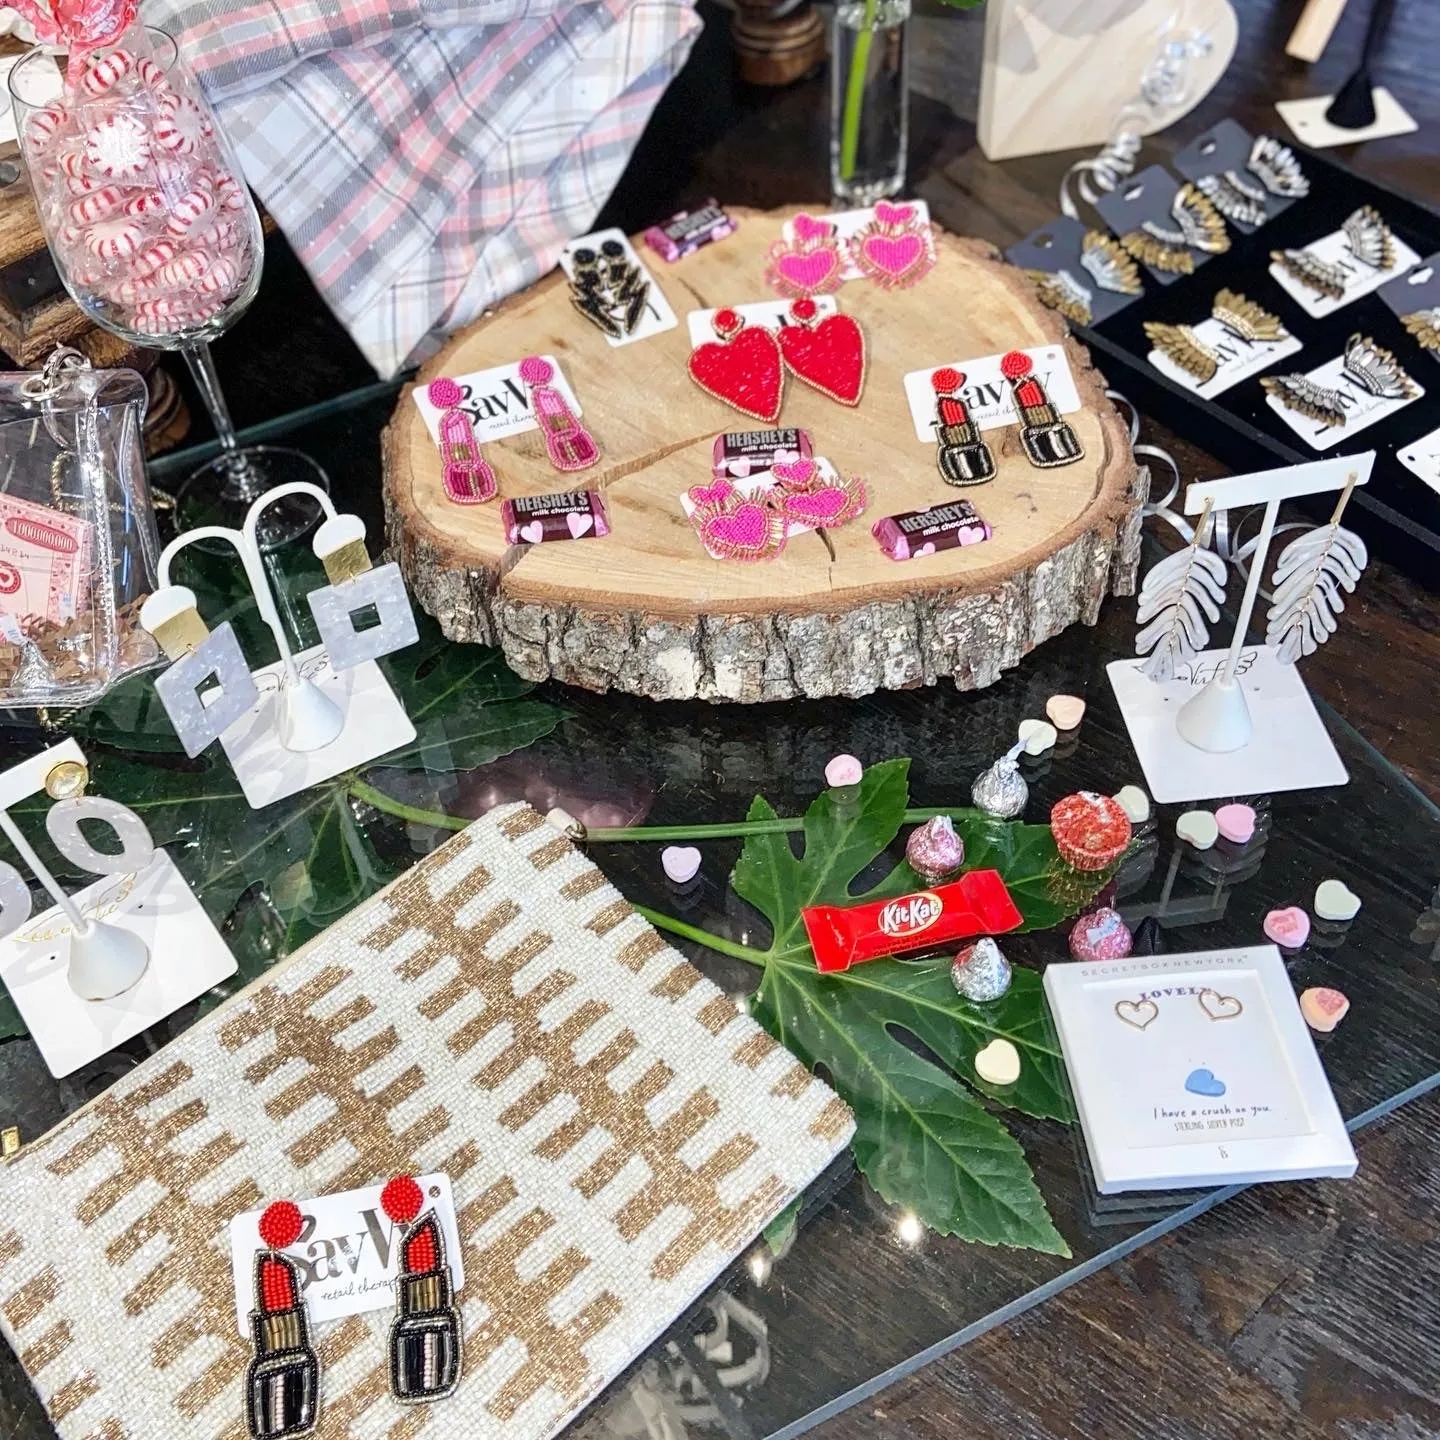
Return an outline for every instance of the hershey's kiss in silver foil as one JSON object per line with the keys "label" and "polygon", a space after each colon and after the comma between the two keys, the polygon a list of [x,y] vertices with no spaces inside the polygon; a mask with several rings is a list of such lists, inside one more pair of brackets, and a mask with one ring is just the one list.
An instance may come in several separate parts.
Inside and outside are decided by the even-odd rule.
{"label": "hershey's kiss in silver foil", "polygon": [[1012,975],[1011,966],[993,938],[984,937],[957,953],[951,967],[951,978],[957,993],[972,1002],[985,1003],[995,1000],[1004,995],[1010,986]]}
{"label": "hershey's kiss in silver foil", "polygon": [[1028,786],[1019,772],[1017,757],[1020,747],[1016,746],[977,778],[972,786],[972,799],[977,807],[996,818],[1010,820],[1023,813],[1028,797]]}
{"label": "hershey's kiss in silver foil", "polygon": [[964,859],[964,844],[955,831],[952,819],[948,816],[935,816],[917,827],[909,836],[906,846],[906,857],[912,869],[929,885],[936,885],[954,875],[961,869]]}

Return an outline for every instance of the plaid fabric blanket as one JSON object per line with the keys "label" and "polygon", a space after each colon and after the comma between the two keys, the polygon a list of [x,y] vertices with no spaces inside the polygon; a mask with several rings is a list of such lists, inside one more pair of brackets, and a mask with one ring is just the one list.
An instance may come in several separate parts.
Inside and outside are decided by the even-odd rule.
{"label": "plaid fabric blanket", "polygon": [[383,376],[433,351],[443,336],[550,269],[566,241],[587,229],[608,196],[662,91],[684,61],[701,24],[686,0],[255,0],[152,0],[146,18],[176,34],[215,102],[250,183],[282,228],[329,304]]}

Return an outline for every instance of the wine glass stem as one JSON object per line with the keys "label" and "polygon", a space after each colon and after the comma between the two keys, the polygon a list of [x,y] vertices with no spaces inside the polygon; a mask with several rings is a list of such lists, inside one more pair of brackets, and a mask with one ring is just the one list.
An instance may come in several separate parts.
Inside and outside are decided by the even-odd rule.
{"label": "wine glass stem", "polygon": [[204,400],[222,452],[219,462],[226,475],[220,498],[229,501],[250,502],[264,492],[264,483],[256,468],[240,447],[214,365],[209,344],[203,341],[184,346],[182,350],[194,380]]}

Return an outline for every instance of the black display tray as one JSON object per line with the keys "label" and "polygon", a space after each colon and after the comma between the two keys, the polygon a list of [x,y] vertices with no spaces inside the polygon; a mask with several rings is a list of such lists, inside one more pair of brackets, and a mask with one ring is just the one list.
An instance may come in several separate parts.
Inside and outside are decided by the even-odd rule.
{"label": "black display tray", "polygon": [[[1303,246],[1339,228],[1346,217],[1363,203],[1373,205],[1396,233],[1424,259],[1440,251],[1440,216],[1410,197],[1371,182],[1335,160],[1292,145],[1310,183],[1310,194],[1247,236],[1230,225],[1231,249],[1166,287],[1147,276],[1145,295],[1094,327],[1074,327],[1110,383],[1140,409],[1240,473],[1374,449],[1378,457],[1369,485],[1356,492],[1345,523],[1363,534],[1374,551],[1432,589],[1440,587],[1440,495],[1398,461],[1396,450],[1440,427],[1440,362],[1416,343],[1378,293],[1373,292],[1321,319],[1311,318],[1269,273],[1270,251]],[[1268,405],[1258,376],[1248,378],[1212,400],[1203,400],[1151,367],[1146,357],[1151,348],[1143,327],[1146,320],[1193,324],[1209,315],[1215,292],[1228,286],[1277,314],[1305,349],[1281,360],[1264,373],[1307,372],[1342,352],[1348,336],[1358,331],[1391,349],[1426,392],[1420,399],[1322,452],[1309,449]],[[1327,519],[1334,497],[1300,504]]]}

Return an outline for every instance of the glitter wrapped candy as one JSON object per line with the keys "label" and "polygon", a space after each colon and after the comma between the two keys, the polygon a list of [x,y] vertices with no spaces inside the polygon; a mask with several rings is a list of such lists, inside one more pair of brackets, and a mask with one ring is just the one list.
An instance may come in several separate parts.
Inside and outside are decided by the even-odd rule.
{"label": "glitter wrapped candy", "polygon": [[1133,937],[1122,917],[1116,910],[1106,907],[1084,914],[1074,923],[1069,936],[1069,952],[1076,961],[1094,962],[1124,958],[1132,952]]}
{"label": "glitter wrapped candy", "polygon": [[952,819],[948,816],[935,816],[916,828],[909,837],[906,847],[906,857],[912,869],[928,884],[938,884],[959,872],[964,860],[964,844],[955,831]]}
{"label": "glitter wrapped candy", "polygon": [[995,940],[990,937],[984,937],[957,953],[951,967],[951,980],[958,994],[972,1002],[987,1003],[1000,998],[1010,987],[1012,976],[1011,966]]}
{"label": "glitter wrapped candy", "polygon": [[1122,806],[1112,798],[1083,790],[1064,798],[1053,807],[1049,821],[1059,854],[1074,868],[1083,871],[1101,870],[1118,858],[1129,845],[1132,829],[1130,820]]}
{"label": "glitter wrapped candy", "polygon": [[1020,774],[1017,761],[1012,753],[999,759],[975,780],[971,793],[974,804],[993,817],[1007,820],[1015,818],[1023,812],[1028,798],[1028,786]]}

